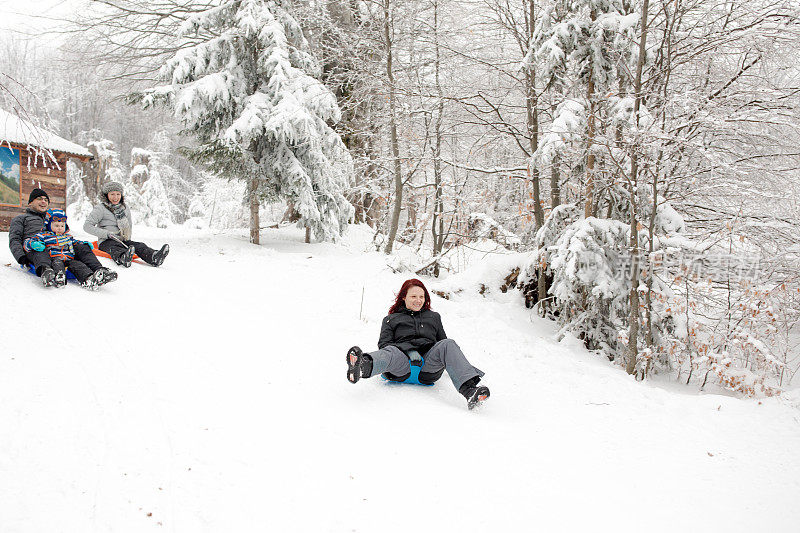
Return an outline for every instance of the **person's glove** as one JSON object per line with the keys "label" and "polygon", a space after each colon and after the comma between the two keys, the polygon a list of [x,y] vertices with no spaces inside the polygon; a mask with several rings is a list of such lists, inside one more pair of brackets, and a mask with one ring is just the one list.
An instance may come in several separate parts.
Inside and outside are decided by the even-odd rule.
{"label": "person's glove", "polygon": [[41,252],[45,250],[45,246],[42,242],[35,241],[30,244],[31,249],[38,252]]}
{"label": "person's glove", "polygon": [[416,363],[420,363],[423,361],[422,357],[418,351],[414,350],[410,350],[407,354],[411,363],[413,364]]}

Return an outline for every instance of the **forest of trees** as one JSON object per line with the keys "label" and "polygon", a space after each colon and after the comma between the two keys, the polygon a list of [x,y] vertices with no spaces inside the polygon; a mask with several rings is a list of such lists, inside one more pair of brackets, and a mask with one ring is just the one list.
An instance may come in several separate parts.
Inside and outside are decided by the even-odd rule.
{"label": "forest of trees", "polygon": [[250,242],[259,242],[260,210],[279,201],[285,218],[307,228],[306,239],[337,239],[348,223],[366,223],[375,231],[374,245],[388,254],[400,246],[414,249],[419,262],[406,267],[413,273],[442,277],[450,267],[446,254],[479,239],[491,239],[520,257],[505,283],[525,292],[525,302],[640,379],[663,372],[697,388],[712,384],[750,395],[773,394],[791,382],[800,365],[795,325],[800,311],[800,284],[797,277],[800,201],[800,76],[794,54],[800,51],[800,5],[794,0],[328,0],[321,2],[294,0],[96,0],[51,35],[34,38],[4,36],[0,53],[0,106],[34,117],[66,138],[88,146],[96,160],[70,172],[70,199],[79,211],[90,207],[102,182],[111,178],[131,184],[131,200],[149,224],[168,225],[201,218],[213,227],[250,227]]}

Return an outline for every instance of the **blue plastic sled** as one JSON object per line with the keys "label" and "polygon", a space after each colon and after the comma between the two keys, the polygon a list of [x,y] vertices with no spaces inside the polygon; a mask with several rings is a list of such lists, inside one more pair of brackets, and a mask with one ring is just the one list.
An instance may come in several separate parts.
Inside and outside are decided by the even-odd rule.
{"label": "blue plastic sled", "polygon": [[424,386],[433,386],[433,383],[429,384],[420,382],[419,379],[420,370],[424,364],[424,358],[422,362],[417,365],[411,363],[410,370],[411,372],[409,377],[402,381],[393,380],[388,378],[382,374],[383,379],[390,383],[405,384],[412,384]]}
{"label": "blue plastic sled", "polygon": [[[31,265],[29,264],[27,268],[24,266],[20,265],[20,267],[24,270],[26,270],[30,273],[36,275],[35,268]],[[66,272],[66,279],[69,280],[77,280],[73,273],[67,269]]]}

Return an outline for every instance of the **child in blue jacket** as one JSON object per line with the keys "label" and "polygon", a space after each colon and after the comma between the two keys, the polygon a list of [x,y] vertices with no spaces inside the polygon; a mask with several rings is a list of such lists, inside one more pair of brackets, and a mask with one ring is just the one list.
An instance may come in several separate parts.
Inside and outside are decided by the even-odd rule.
{"label": "child in blue jacket", "polygon": [[74,243],[83,241],[79,241],[70,234],[66,214],[61,209],[49,209],[45,215],[45,230],[25,240],[23,244],[25,251],[47,251],[50,257],[55,275],[55,287],[66,285],[66,268],[70,270],[83,287],[95,291],[99,286],[117,279],[117,273],[103,266],[96,260],[90,266],[75,258]]}

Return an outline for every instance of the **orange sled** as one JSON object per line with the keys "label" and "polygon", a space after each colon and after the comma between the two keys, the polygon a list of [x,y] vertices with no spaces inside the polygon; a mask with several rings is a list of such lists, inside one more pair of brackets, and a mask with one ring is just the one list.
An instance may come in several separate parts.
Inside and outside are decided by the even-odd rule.
{"label": "orange sled", "polygon": [[[112,259],[111,255],[103,251],[98,248],[98,241],[93,241],[92,244],[93,248],[93,252],[96,256],[101,257]],[[133,260],[143,264],[145,264],[143,260],[140,259],[138,255],[134,254],[133,256]]]}

